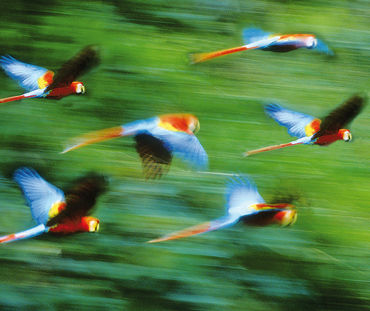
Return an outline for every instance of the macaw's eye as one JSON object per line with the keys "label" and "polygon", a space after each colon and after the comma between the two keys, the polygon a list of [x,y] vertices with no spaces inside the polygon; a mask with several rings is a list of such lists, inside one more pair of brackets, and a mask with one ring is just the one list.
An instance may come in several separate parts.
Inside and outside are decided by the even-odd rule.
{"label": "macaw's eye", "polygon": [[349,131],[345,131],[347,132],[344,132],[343,136],[343,140],[346,142],[348,142],[352,140],[352,136],[350,132]]}

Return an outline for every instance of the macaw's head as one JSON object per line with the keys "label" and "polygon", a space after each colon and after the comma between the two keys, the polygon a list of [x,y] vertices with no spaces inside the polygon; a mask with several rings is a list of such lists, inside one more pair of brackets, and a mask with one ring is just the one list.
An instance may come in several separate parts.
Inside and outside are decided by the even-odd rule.
{"label": "macaw's head", "polygon": [[297,218],[297,211],[294,209],[288,209],[279,212],[275,214],[273,218],[273,222],[278,224],[282,226],[287,226],[292,225],[296,222]]}
{"label": "macaw's head", "polygon": [[352,135],[348,129],[340,129],[338,133],[340,138],[346,142],[350,142],[352,139]]}
{"label": "macaw's head", "polygon": [[71,85],[72,87],[72,88],[77,95],[80,95],[85,94],[85,87],[82,82],[74,81],[74,83],[73,81]]}
{"label": "macaw's head", "polygon": [[195,134],[199,131],[200,127],[200,124],[198,119],[193,115],[189,114],[186,119],[187,119],[188,129],[194,134]]}
{"label": "macaw's head", "polygon": [[85,216],[84,218],[83,216],[81,220],[82,224],[83,230],[87,232],[98,232],[99,230],[99,219],[95,218],[96,217]]}
{"label": "macaw's head", "polygon": [[317,41],[317,40],[314,35],[306,35],[302,38],[305,43],[306,47],[306,48],[311,49],[316,48],[318,42]]}

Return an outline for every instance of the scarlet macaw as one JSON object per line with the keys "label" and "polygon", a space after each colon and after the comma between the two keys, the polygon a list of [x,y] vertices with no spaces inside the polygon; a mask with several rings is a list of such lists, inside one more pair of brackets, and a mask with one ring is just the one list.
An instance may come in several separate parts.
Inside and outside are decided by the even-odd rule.
{"label": "scarlet macaw", "polygon": [[262,152],[300,144],[314,144],[322,146],[328,145],[338,140],[343,140],[346,142],[352,141],[352,135],[349,130],[343,128],[346,124],[350,123],[361,111],[364,105],[365,99],[355,94],[340,106],[333,111],[321,121],[320,119],[298,112],[286,109],[277,104],[270,104],[265,106],[266,113],[280,124],[288,128],[288,133],[292,136],[298,137],[299,139],[289,143],[271,146],[255,150],[245,152],[244,155],[247,156]]}
{"label": "scarlet macaw", "polygon": [[331,55],[335,55],[321,40],[317,39],[315,35],[311,34],[272,34],[256,28],[248,28],[243,31],[243,37],[245,45],[224,50],[206,53],[195,53],[190,55],[192,63],[197,63],[236,52],[254,49],[258,49],[266,51],[279,52],[287,52],[301,48],[313,49]]}
{"label": "scarlet macaw", "polygon": [[136,143],[136,149],[141,158],[145,177],[150,178],[160,177],[167,172],[174,154],[189,164],[197,169],[205,169],[208,164],[208,156],[200,143],[194,134],[198,131],[200,127],[198,119],[194,115],[188,114],[166,114],[143,120],[136,121],[120,126],[106,129],[90,133],[77,138],[75,143],[65,149],[62,153],[65,153],[83,146],[108,139],[124,136],[134,136]]}
{"label": "scarlet macaw", "polygon": [[0,244],[33,237],[48,232],[63,234],[67,234],[79,232],[95,232],[99,230],[99,219],[87,215],[94,205],[99,194],[104,191],[105,183],[104,178],[97,176],[91,176],[81,179],[77,185],[65,196],[62,190],[45,181],[34,169],[24,167],[15,171],[14,176],[14,180],[18,183],[22,190],[28,206],[30,207],[33,219],[37,222],[37,226],[22,232],[12,234],[0,237]]}
{"label": "scarlet macaw", "polygon": [[18,82],[20,86],[27,90],[27,93],[17,96],[0,99],[0,103],[3,103],[18,100],[25,98],[44,98],[59,99],[72,94],[80,95],[85,93],[85,87],[82,82],[74,81],[78,76],[83,74],[99,63],[99,54],[96,46],[87,46],[76,55],[65,63],[62,66],[56,73],[41,67],[21,62],[10,56],[2,56],[0,59],[0,65],[7,75]]}
{"label": "scarlet macaw", "polygon": [[216,230],[233,225],[241,221],[247,225],[262,226],[273,224],[277,224],[282,226],[286,226],[294,224],[297,218],[297,212],[293,205],[287,203],[267,204],[258,192],[257,188],[252,181],[248,180],[248,177],[235,176],[229,180],[226,190],[226,204],[227,214],[223,217],[175,232],[153,240],[148,241],[148,243],[153,243],[182,238],[202,233]]}

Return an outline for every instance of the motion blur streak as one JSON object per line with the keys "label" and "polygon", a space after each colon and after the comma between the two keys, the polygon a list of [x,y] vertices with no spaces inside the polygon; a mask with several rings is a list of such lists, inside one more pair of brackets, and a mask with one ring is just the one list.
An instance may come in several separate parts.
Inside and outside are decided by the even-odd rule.
{"label": "motion blur streak", "polygon": [[[101,47],[101,64],[80,78],[87,90],[84,96],[68,96],[59,101],[34,98],[0,105],[0,235],[21,231],[34,224],[17,185],[9,178],[14,169],[24,165],[31,167],[63,189],[67,189],[70,181],[91,171],[109,176],[110,186],[92,214],[101,220],[98,234],[77,234],[60,238],[50,234],[4,245],[0,248],[0,310],[80,310],[240,311],[249,310],[297,311],[301,310],[364,311],[369,305],[369,182],[370,114],[367,106],[351,125],[352,143],[337,142],[327,147],[296,146],[243,158],[243,151],[290,141],[287,130],[264,115],[263,104],[277,101],[284,107],[322,118],[351,95],[369,91],[369,1],[206,0],[174,1],[163,0],[91,1],[63,0],[0,0],[0,54],[55,70],[84,47],[92,44]],[[253,178],[262,197],[269,203],[277,193],[299,193],[298,220],[293,227],[251,227],[240,225],[177,241],[146,245],[150,239],[218,217],[223,214],[225,176],[198,172],[189,168],[179,159],[174,159],[168,174],[159,180],[144,180],[139,156],[131,139],[114,139],[61,155],[64,143],[80,134],[158,115],[179,112],[195,114],[202,124],[197,136],[209,157],[209,172],[226,174],[233,172],[247,174]],[[189,65],[188,54],[224,49],[242,44],[242,29],[254,27],[278,33],[311,33],[322,39],[335,53],[334,58],[306,49],[282,53],[253,50],[229,55],[195,65]],[[0,98],[20,94],[21,87],[0,71]]]}

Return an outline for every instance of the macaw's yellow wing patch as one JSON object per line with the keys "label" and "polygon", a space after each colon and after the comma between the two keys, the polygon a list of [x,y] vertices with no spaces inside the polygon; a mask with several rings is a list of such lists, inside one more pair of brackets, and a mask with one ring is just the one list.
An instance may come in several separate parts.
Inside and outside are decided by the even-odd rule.
{"label": "macaw's yellow wing patch", "polygon": [[46,73],[40,77],[37,81],[39,88],[42,89],[46,87],[52,83],[53,81],[54,72],[49,70]]}

